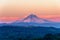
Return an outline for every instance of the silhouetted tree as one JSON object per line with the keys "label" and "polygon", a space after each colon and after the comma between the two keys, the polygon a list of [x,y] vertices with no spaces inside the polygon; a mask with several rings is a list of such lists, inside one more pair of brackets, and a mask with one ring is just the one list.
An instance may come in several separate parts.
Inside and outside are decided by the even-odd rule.
{"label": "silhouetted tree", "polygon": [[56,36],[55,36],[52,34],[46,34],[48,35],[44,35],[46,36],[42,39],[47,40],[56,40]]}
{"label": "silhouetted tree", "polygon": [[55,35],[57,40],[60,40],[60,33],[56,34]]}
{"label": "silhouetted tree", "polygon": [[31,40],[44,40],[41,38],[34,38]]}

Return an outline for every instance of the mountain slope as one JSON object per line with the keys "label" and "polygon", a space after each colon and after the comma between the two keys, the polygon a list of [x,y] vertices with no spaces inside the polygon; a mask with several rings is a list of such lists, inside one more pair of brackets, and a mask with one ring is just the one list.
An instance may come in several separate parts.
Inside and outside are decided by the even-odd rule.
{"label": "mountain slope", "polygon": [[31,26],[37,26],[50,27],[60,27],[60,23],[54,22],[52,22],[48,20],[41,18],[40,18],[33,14],[31,14],[25,18],[21,20],[16,20],[15,22],[11,23],[11,25],[16,26],[28,26],[26,27]]}
{"label": "mountain slope", "polygon": [[25,18],[21,20],[16,21],[16,23],[23,22],[27,22],[30,23],[28,22],[37,23],[47,23],[52,22],[42,18],[40,18],[33,14],[31,14]]}

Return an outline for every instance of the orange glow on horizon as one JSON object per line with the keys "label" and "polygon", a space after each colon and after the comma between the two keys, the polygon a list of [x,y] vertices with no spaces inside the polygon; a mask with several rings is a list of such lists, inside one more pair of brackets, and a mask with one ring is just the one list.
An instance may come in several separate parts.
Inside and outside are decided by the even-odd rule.
{"label": "orange glow on horizon", "polygon": [[[7,21],[12,20],[16,20],[20,18],[20,19],[23,18],[28,15],[32,13],[33,13],[39,17],[44,18],[49,18],[56,17],[60,17],[60,0],[0,0],[0,20],[6,20]],[[59,18],[59,20],[60,20],[60,19]]]}

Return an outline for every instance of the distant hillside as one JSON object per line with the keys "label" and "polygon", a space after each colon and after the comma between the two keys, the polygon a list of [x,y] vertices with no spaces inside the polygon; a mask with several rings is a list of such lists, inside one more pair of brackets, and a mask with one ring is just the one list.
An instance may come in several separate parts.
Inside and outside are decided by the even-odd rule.
{"label": "distant hillside", "polygon": [[26,17],[20,20],[17,20],[13,22],[10,24],[8,25],[17,26],[28,26],[26,27],[33,26],[39,26],[50,27],[50,26],[60,28],[60,23],[58,22],[53,22],[46,19],[40,18],[35,15],[35,14],[31,14]]}
{"label": "distant hillside", "polygon": [[8,35],[9,36],[22,37],[30,36],[31,37],[42,37],[47,34],[49,33],[53,34],[60,33],[60,29],[51,27],[15,27],[3,26],[4,27],[0,27],[0,38],[3,38],[7,36]]}

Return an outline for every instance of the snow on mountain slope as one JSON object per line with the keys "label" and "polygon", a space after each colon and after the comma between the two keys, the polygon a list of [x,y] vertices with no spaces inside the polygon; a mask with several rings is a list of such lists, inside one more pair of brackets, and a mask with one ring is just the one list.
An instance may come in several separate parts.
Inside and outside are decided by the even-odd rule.
{"label": "snow on mountain slope", "polygon": [[42,18],[40,18],[33,14],[30,14],[30,15],[21,20],[16,20],[15,22],[11,23],[13,26],[27,26],[27,27],[32,26],[36,26],[49,27],[58,27],[56,28],[60,27],[60,23],[57,23],[56,21],[56,23]]}
{"label": "snow on mountain slope", "polygon": [[24,19],[15,21],[15,23],[24,22],[26,22],[31,23],[29,22],[36,23],[48,23],[52,22],[42,18],[40,18],[33,14],[31,14],[25,18]]}

